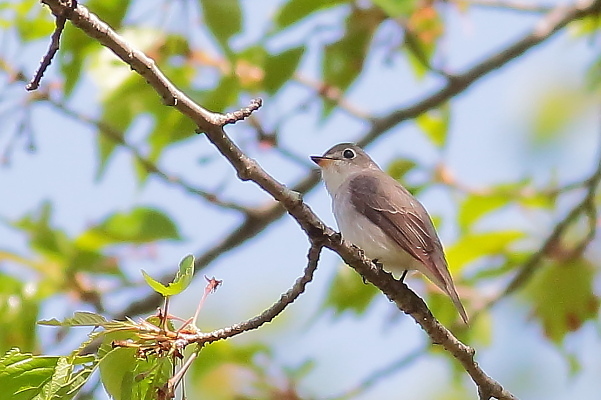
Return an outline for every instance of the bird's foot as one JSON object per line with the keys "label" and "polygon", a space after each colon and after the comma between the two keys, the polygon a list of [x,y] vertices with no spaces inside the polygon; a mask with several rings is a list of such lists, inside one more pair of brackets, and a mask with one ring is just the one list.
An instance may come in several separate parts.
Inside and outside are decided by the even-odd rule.
{"label": "bird's foot", "polygon": [[341,243],[342,241],[342,236],[340,232],[334,232],[331,236],[332,240],[338,243]]}
{"label": "bird's foot", "polygon": [[379,269],[383,269],[383,265],[377,258],[372,260],[373,264]]}

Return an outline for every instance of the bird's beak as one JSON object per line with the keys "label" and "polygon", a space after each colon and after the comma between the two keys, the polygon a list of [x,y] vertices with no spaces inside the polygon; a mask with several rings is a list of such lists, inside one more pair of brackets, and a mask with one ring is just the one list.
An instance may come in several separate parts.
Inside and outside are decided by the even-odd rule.
{"label": "bird's beak", "polygon": [[323,167],[327,165],[331,162],[333,161],[333,159],[329,157],[317,156],[310,156],[311,160],[317,164],[318,166]]}

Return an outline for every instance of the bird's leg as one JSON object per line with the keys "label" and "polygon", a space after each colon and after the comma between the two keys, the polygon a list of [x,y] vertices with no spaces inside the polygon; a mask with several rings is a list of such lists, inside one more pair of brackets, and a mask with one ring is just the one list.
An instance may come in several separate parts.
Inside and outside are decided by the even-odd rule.
{"label": "bird's leg", "polygon": [[379,262],[380,261],[376,258],[377,259],[373,259],[372,261],[377,268],[381,269],[383,268],[383,264]]}
{"label": "bird's leg", "polygon": [[408,272],[408,270],[404,270],[404,271],[401,276],[400,281],[400,282],[404,282],[404,280]]}

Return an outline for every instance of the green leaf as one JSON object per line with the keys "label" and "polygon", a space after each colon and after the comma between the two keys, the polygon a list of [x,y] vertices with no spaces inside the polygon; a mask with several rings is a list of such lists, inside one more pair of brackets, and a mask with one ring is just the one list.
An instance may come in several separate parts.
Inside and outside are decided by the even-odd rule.
{"label": "green leaf", "polygon": [[16,17],[13,22],[13,24],[16,28],[19,35],[23,41],[27,42],[42,38],[49,38],[53,31],[55,26],[54,22],[50,13],[42,7],[40,7],[39,2],[32,0],[18,2],[20,3],[12,8],[16,11]]}
{"label": "green leaf", "polygon": [[18,348],[13,348],[4,354],[0,360],[0,386],[3,398],[14,400],[28,400],[41,393],[44,383],[50,380],[54,374],[56,365],[61,357],[34,356],[28,353],[21,353]]}
{"label": "green leaf", "polygon": [[51,203],[47,201],[42,203],[40,209],[28,214],[19,220],[12,223],[14,227],[21,229],[29,234],[30,242],[30,246],[38,252],[50,257],[55,260],[64,260],[66,256],[72,249],[72,244],[66,234],[60,230],[55,228],[51,225],[51,221],[53,209]]}
{"label": "green leaf", "polygon": [[[192,120],[178,111],[172,108],[166,109],[163,108],[162,112],[155,114],[155,125],[148,138],[148,143],[150,146],[150,153],[148,157],[150,161],[157,162],[165,148],[169,145],[182,140],[193,136],[196,127]],[[147,174],[147,167],[141,166]],[[139,164],[138,160],[135,161]]]}
{"label": "green leaf", "polygon": [[440,148],[444,147],[448,135],[450,115],[450,111],[448,106],[445,106],[420,115],[415,120],[417,125],[427,136],[434,145]]}
{"label": "green leaf", "polygon": [[97,226],[90,229],[81,235],[77,240],[77,244],[84,248],[98,248],[110,244],[124,243],[139,244],[154,242],[158,240],[179,240],[181,239],[176,226],[170,218],[160,211],[151,208],[139,207],[128,213],[118,213],[114,214]]}
{"label": "green leaf", "polygon": [[51,380],[45,383],[35,400],[69,399],[73,398],[85,383],[94,369],[95,364],[84,365],[83,368],[80,364],[77,370],[74,374],[74,369],[75,365],[71,362],[70,358],[64,357],[60,357]]}
{"label": "green leaf", "polygon": [[206,105],[211,111],[222,112],[228,107],[236,103],[241,89],[239,80],[236,76],[228,75],[224,75],[216,87],[210,92],[202,96],[202,103]]}
{"label": "green leaf", "polygon": [[265,76],[264,85],[265,89],[268,93],[273,95],[276,92],[289,80],[297,68],[306,48],[302,47],[296,47],[287,50],[279,54],[270,56],[268,57],[264,68]]}
{"label": "green leaf", "polygon": [[121,28],[123,19],[125,16],[130,2],[121,0],[90,0],[86,2],[86,7],[97,15],[101,16],[102,20],[108,24],[112,29],[117,30]]}
{"label": "green leaf", "polygon": [[[96,53],[91,59],[88,70],[101,89],[102,106],[101,121],[97,137],[99,162],[97,174],[97,178],[101,178],[108,166],[108,162],[116,149],[123,144],[128,130],[138,118],[148,118],[154,125],[150,135],[151,147],[151,161],[156,161],[165,147],[173,142],[192,136],[194,125],[190,120],[175,110],[165,108],[157,94],[147,82],[137,74],[133,74],[127,64],[116,61],[114,56],[108,49]],[[189,57],[190,51],[187,40],[181,36],[173,34],[167,35],[163,31],[147,28],[127,28],[122,34],[132,45],[142,51],[151,52],[154,60],[166,76],[168,76],[176,86],[187,87],[196,75],[194,68],[188,63],[175,63],[173,58]],[[141,181],[147,177],[143,173]],[[106,80],[107,75],[111,77],[110,81]]]}
{"label": "green leaf", "polygon": [[105,390],[116,400],[143,400],[156,399],[159,390],[171,376],[172,364],[169,358],[158,358],[151,354],[145,359],[136,357],[136,349],[119,347],[112,349],[110,344],[115,340],[124,340],[132,337],[131,333],[121,332],[107,334],[99,352],[101,359],[99,366],[101,380]]}
{"label": "green leaf", "polygon": [[350,268],[346,267],[340,268],[329,286],[329,290],[322,308],[324,310],[333,309],[335,314],[341,314],[347,311],[357,314],[363,313],[367,308],[379,291],[373,285],[364,283],[360,275]]}
{"label": "green leaf", "polygon": [[469,195],[463,202],[460,207],[458,218],[458,222],[461,229],[464,230],[472,225],[481,218],[486,215],[507,205],[508,205],[509,199],[507,196],[499,194],[493,194],[489,195]]}
{"label": "green leaf", "polygon": [[393,18],[397,18],[402,16],[406,16],[410,15],[415,8],[416,2],[408,0],[398,1],[400,0],[371,0],[374,4],[382,9],[389,17]]}
{"label": "green leaf", "polygon": [[179,269],[173,281],[167,285],[164,285],[151,277],[143,270],[142,271],[145,280],[150,287],[158,293],[166,297],[178,294],[187,288],[193,278],[194,272],[194,255],[188,255],[182,259],[179,265]]}
{"label": "green leaf", "polygon": [[509,246],[517,240],[523,237],[524,233],[520,231],[508,230],[506,231],[500,231],[481,233],[473,233],[464,235],[453,245],[446,250],[446,254],[450,269],[454,271],[458,271],[469,263],[483,257],[491,257],[506,252],[510,251]]}
{"label": "green leaf", "polygon": [[281,8],[275,19],[277,27],[281,29],[300,21],[313,13],[324,9],[329,8],[345,3],[350,3],[350,0],[290,0]]}
{"label": "green leaf", "polygon": [[3,352],[13,347],[18,347],[29,351],[33,351],[37,349],[36,341],[37,337],[35,325],[39,310],[39,304],[41,299],[36,289],[34,289],[27,284],[9,275],[0,273],[0,316],[0,351]]}
{"label": "green leaf", "polygon": [[47,320],[42,320],[38,322],[39,325],[54,326],[66,326],[68,327],[85,326],[91,327],[102,326],[109,322],[103,316],[90,312],[75,312],[73,317],[67,318],[63,321],[59,321],[55,319]]}
{"label": "green leaf", "polygon": [[539,148],[548,148],[549,145],[557,144],[559,139],[566,134],[565,130],[572,123],[587,109],[585,101],[580,90],[569,86],[554,85],[548,89],[532,103],[536,107],[529,113],[532,117],[532,127],[527,131],[531,133],[530,139],[533,145]]}
{"label": "green leaf", "polygon": [[238,0],[200,0],[202,8],[205,22],[219,43],[226,53],[232,53],[228,44],[229,39],[234,35],[240,32],[242,28],[242,12]]}
{"label": "green leaf", "polygon": [[129,400],[133,389],[133,369],[134,365],[137,360],[136,355],[136,350],[132,348],[115,348],[103,357],[99,364],[101,380],[104,388],[110,396],[116,400]]}
{"label": "green leaf", "polygon": [[599,299],[595,294],[593,285],[596,274],[596,267],[592,265],[585,259],[580,259],[563,262],[556,262],[540,266],[538,272],[524,289],[525,294],[532,307],[534,315],[541,323],[547,337],[557,344],[561,342],[567,333],[578,330],[586,320],[597,318],[599,310]]}
{"label": "green leaf", "polygon": [[[362,71],[372,37],[376,29],[382,21],[384,16],[378,10],[370,9],[362,9],[356,8],[348,17],[346,23],[346,30],[345,34],[339,41],[329,44],[325,47],[322,65],[324,82],[327,84],[344,91],[351,85]],[[334,104],[326,103],[325,114],[330,112]]]}
{"label": "green leaf", "polygon": [[[187,384],[192,387],[198,399],[235,399],[250,398],[240,394],[250,387],[265,386],[265,378],[260,378],[256,381],[257,385],[249,385],[249,378],[253,380],[258,376],[265,376],[264,363],[272,364],[268,346],[259,342],[240,343],[240,341],[224,340],[204,347],[200,353],[198,359],[191,366]],[[256,399],[261,398],[268,399],[269,395],[264,396],[253,390],[251,398]],[[271,394],[273,399],[273,390]],[[274,387],[270,385],[270,389]]]}
{"label": "green leaf", "polygon": [[387,173],[397,181],[402,181],[406,174],[417,166],[417,164],[415,161],[406,159],[399,159],[401,158],[395,160],[389,165],[387,169]]}
{"label": "green leaf", "polygon": [[61,71],[64,79],[64,91],[66,96],[72,94],[75,87],[80,81],[81,73],[89,56],[95,52],[100,52],[102,48],[99,45],[95,40],[86,35],[79,29],[74,28],[67,24],[64,32],[61,37],[60,50],[58,53],[58,58],[60,62]]}

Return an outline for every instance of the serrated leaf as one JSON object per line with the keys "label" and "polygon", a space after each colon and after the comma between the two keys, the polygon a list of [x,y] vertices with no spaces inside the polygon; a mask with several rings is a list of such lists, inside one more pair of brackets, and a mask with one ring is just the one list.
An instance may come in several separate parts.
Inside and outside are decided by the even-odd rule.
{"label": "serrated leaf", "polygon": [[187,288],[193,278],[194,272],[194,255],[188,255],[182,259],[179,265],[179,269],[173,281],[167,285],[164,285],[151,277],[142,269],[142,273],[147,284],[158,293],[166,297],[178,294]]}
{"label": "serrated leaf", "polygon": [[102,326],[109,322],[103,316],[90,312],[75,312],[73,317],[60,321],[56,319],[46,320],[42,320],[38,322],[39,325],[54,326],[66,326],[68,327],[85,326],[91,327]]}
{"label": "serrated leaf", "polygon": [[132,348],[115,348],[103,357],[99,364],[100,375],[103,386],[109,395],[116,400],[127,400],[127,396],[123,395],[124,391],[131,394],[132,390],[132,374],[133,365],[136,361],[136,350]]}
{"label": "serrated leaf", "polygon": [[13,400],[28,400],[40,393],[44,383],[51,379],[60,357],[34,356],[28,353],[21,353],[18,348],[14,348],[5,353],[0,360],[0,387],[2,391],[2,397]]}
{"label": "serrated leaf", "polygon": [[264,67],[265,71],[264,88],[269,94],[273,94],[279,90],[291,77],[297,68],[306,48],[303,47],[296,47],[287,50],[279,54],[273,55],[268,57]]}
{"label": "serrated leaf", "polygon": [[276,23],[278,28],[282,29],[300,21],[310,15],[318,11],[336,6],[343,3],[349,3],[349,0],[290,0],[281,7],[275,18]]}
{"label": "serrated leaf", "polygon": [[599,299],[595,294],[593,286],[597,269],[585,259],[580,259],[563,262],[556,262],[540,266],[539,271],[525,288],[524,292],[532,307],[534,316],[540,321],[547,337],[557,344],[561,342],[567,333],[578,330],[586,321],[597,317],[599,309]]}
{"label": "serrated leaf", "polygon": [[348,311],[356,314],[360,314],[364,312],[377,294],[378,290],[373,285],[364,283],[360,275],[350,268],[340,268],[329,286],[329,290],[321,310],[327,310],[332,309],[337,316]]}
{"label": "serrated leaf", "polygon": [[205,22],[219,43],[226,53],[232,53],[228,44],[229,39],[234,35],[240,32],[242,28],[242,12],[238,0],[200,0],[202,8]]}

